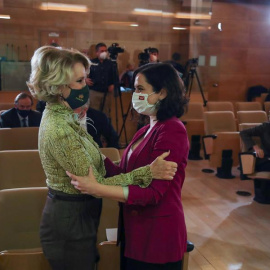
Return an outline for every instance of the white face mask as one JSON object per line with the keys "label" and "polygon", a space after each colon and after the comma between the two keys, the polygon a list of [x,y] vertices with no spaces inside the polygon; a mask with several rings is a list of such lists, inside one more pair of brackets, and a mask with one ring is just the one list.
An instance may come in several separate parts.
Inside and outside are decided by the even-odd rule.
{"label": "white face mask", "polygon": [[87,130],[87,116],[85,112],[85,115],[82,117],[80,117],[78,113],[75,113],[75,119],[79,122],[80,126],[86,130]]}
{"label": "white face mask", "polygon": [[102,52],[101,54],[100,52],[99,58],[105,60],[107,57],[107,52]]}
{"label": "white face mask", "polygon": [[149,104],[148,101],[148,96],[149,96],[155,93],[156,92],[154,92],[150,94],[146,94],[138,93],[134,92],[132,96],[132,100],[133,108],[139,113],[145,115],[151,116],[156,114],[156,104]]}

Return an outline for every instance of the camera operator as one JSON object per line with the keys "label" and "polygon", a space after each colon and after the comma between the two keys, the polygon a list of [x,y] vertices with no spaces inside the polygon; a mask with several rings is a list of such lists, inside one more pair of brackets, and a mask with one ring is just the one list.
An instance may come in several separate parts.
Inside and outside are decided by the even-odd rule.
{"label": "camera operator", "polygon": [[144,52],[140,53],[139,52],[138,59],[140,60],[139,65],[139,67],[144,65],[147,64],[151,63],[155,63],[159,62],[158,55],[159,57],[159,52],[157,48],[152,48],[151,47],[144,49]]}
{"label": "camera operator", "polygon": [[89,76],[86,80],[87,85],[89,86],[90,92],[90,107],[94,109],[102,111],[106,114],[109,119],[110,117],[112,98],[114,87],[114,82],[113,63],[108,58],[107,60],[108,52],[106,44],[102,43],[98,43],[95,47],[96,51],[96,58],[90,60],[94,64],[91,64]]}
{"label": "camera operator", "polygon": [[149,63],[155,63],[159,62],[158,56],[159,58],[159,52],[157,48],[149,48],[149,55],[150,55],[149,59]]}

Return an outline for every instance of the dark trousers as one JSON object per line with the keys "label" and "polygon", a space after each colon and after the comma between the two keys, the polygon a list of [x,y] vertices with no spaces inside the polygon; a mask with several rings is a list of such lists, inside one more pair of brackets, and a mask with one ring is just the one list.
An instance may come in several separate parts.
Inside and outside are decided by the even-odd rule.
{"label": "dark trousers", "polygon": [[126,258],[126,270],[177,270],[181,269],[181,265],[182,261],[173,262],[162,264],[156,264],[143,262],[135,260],[128,258]]}
{"label": "dark trousers", "polygon": [[43,212],[40,228],[40,235],[41,243],[45,257],[47,258],[53,270],[94,270],[96,261],[98,260],[98,254],[96,246],[97,231],[102,207],[102,200],[94,198],[81,201],[66,201],[48,197]]}

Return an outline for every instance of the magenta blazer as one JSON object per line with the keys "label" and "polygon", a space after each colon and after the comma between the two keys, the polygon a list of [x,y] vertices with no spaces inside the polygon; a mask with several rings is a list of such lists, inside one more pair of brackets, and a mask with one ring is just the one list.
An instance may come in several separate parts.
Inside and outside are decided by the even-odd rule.
{"label": "magenta blazer", "polygon": [[150,125],[144,127],[138,131],[125,151],[121,161],[120,168],[115,168],[106,158],[105,163],[110,175],[121,172],[128,172],[151,163],[157,157],[166,151],[170,150],[170,155],[165,159],[176,162],[178,165],[177,173],[172,181],[166,181],[154,179],[148,188],[141,188],[138,186],[129,186],[129,196],[123,208],[126,245],[125,250],[125,256],[132,259],[150,263],[160,263],[175,262],[181,260],[187,247],[187,236],[183,209],[181,199],[181,191],[185,176],[185,169],[187,162],[189,147],[188,139],[185,127],[179,119],[174,117],[167,120],[163,121],[157,123],[150,132],[134,151],[127,163],[127,154],[134,143],[145,134]]}

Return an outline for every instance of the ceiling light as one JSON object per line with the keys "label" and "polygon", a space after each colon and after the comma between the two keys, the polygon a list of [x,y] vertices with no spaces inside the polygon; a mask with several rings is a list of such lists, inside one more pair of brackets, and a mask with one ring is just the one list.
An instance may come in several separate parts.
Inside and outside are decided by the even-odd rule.
{"label": "ceiling light", "polygon": [[107,24],[114,25],[129,26],[135,26],[133,27],[139,26],[136,22],[120,21],[102,21],[102,23]]}
{"label": "ceiling light", "polygon": [[0,13],[0,19],[10,19],[10,15],[1,15]]}
{"label": "ceiling light", "polygon": [[168,12],[164,12],[161,10],[155,10],[147,9],[135,8],[133,12],[135,14],[145,15],[156,16],[162,16],[173,17],[174,15],[174,13]]}
{"label": "ceiling light", "polygon": [[194,13],[189,13],[177,12],[179,13],[164,12],[161,10],[155,10],[147,9],[135,8],[133,12],[135,14],[153,16],[172,17],[184,19],[211,19],[211,15],[210,14]]}
{"label": "ceiling light", "polygon": [[188,28],[182,27],[174,27],[171,29],[178,30],[186,30]]}
{"label": "ceiling light", "polygon": [[80,5],[66,4],[58,3],[44,2],[42,3],[41,4],[40,9],[45,10],[65,11],[74,12],[87,12],[88,10],[88,9],[86,5]]}
{"label": "ceiling light", "polygon": [[176,18],[189,19],[206,19],[210,20],[211,19],[211,15],[207,14],[197,13],[187,13],[179,12],[181,13],[176,13],[175,16]]}

